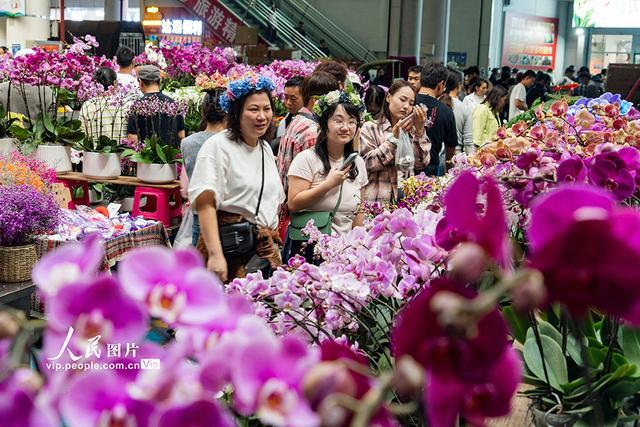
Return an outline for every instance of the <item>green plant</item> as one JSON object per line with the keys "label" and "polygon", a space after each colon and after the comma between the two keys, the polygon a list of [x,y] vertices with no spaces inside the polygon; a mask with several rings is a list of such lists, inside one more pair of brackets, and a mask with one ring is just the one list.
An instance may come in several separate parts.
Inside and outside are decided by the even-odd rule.
{"label": "green plant", "polygon": [[129,159],[134,162],[152,164],[166,164],[181,163],[182,161],[180,155],[181,153],[179,149],[169,145],[163,145],[162,141],[159,137],[155,135],[144,140],[144,147],[141,151],[137,152],[132,149],[127,149],[123,151],[122,156]]}
{"label": "green plant", "polygon": [[82,140],[78,143],[74,145],[75,149],[80,151],[101,153],[105,154],[120,153],[125,150],[126,146],[115,140],[103,135],[97,138],[92,137],[88,137]]}
{"label": "green plant", "polygon": [[12,136],[11,127],[14,123],[18,122],[17,118],[12,116],[5,113],[4,107],[0,103],[0,138],[8,137]]}
{"label": "green plant", "polygon": [[640,419],[640,408],[636,402],[640,387],[640,374],[637,369],[640,359],[640,331],[621,326],[618,321],[608,316],[601,316],[595,313],[579,322],[574,321],[563,309],[551,309],[525,318],[508,307],[502,311],[510,324],[515,339],[521,346],[526,369],[524,381],[534,387],[524,392],[543,411],[560,412],[579,416],[581,425],[616,425],[616,421]]}
{"label": "green plant", "polygon": [[82,142],[85,138],[85,134],[81,128],[81,122],[78,120],[72,120],[60,121],[53,119],[47,114],[40,113],[36,119],[25,127],[20,126],[14,122],[10,127],[9,132],[15,136],[21,143],[21,149],[24,154],[28,154],[35,150],[39,145],[45,144],[74,146]]}

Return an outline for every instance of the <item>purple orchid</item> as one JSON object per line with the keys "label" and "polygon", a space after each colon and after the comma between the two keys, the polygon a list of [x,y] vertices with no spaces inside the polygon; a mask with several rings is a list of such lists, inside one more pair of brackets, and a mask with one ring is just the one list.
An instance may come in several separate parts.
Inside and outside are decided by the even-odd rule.
{"label": "purple orchid", "polygon": [[600,189],[583,185],[576,185],[557,189],[540,198],[532,210],[532,217],[528,235],[531,246],[531,266],[540,270],[544,275],[549,301],[563,303],[575,316],[582,316],[589,307],[593,306],[638,324],[640,320],[640,291],[637,286],[640,281],[640,272],[636,267],[640,262],[640,242],[635,231],[640,227],[640,215],[634,209],[614,207],[613,197]]}
{"label": "purple orchid", "polygon": [[76,243],[68,243],[57,249],[46,254],[38,263],[33,270],[32,277],[40,290],[50,297],[55,296],[60,289],[67,285],[79,282],[87,283],[95,275],[102,264],[104,257],[104,243],[98,233],[88,235],[83,241]]}
{"label": "purple orchid", "polygon": [[224,306],[225,302],[221,282],[204,268],[200,255],[193,250],[172,250],[161,247],[151,247],[131,251],[121,263],[118,274],[127,293],[147,306],[151,315],[159,318],[171,325],[199,325],[208,323],[218,317],[217,308]]}
{"label": "purple orchid", "polygon": [[[459,243],[467,241],[476,243],[482,247],[490,257],[497,261],[499,265],[505,266],[509,263],[510,253],[508,240],[507,225],[503,198],[495,181],[489,177],[485,177],[479,180],[470,172],[464,172],[458,176],[445,195],[445,214],[438,224],[435,235],[437,243],[445,250],[451,250]],[[482,210],[478,208],[478,198],[481,194],[486,196],[486,204]]]}
{"label": "purple orchid", "polygon": [[[45,337],[45,354],[50,358],[62,358],[67,361],[67,354],[72,358],[80,357],[88,351],[91,340],[100,337],[94,344],[103,351],[106,344],[136,342],[144,336],[147,323],[147,314],[141,305],[123,292],[116,278],[108,276],[100,276],[88,283],[81,282],[62,288],[55,297],[49,300],[48,313],[49,320],[47,333]],[[68,352],[63,352],[66,342]]]}
{"label": "purple orchid", "polygon": [[67,390],[61,401],[61,411],[66,424],[70,427],[103,426],[110,426],[115,425],[145,427],[150,426],[149,422],[155,406],[152,402],[139,400],[132,398],[127,391],[131,380],[131,375],[120,372],[98,370],[87,372],[76,376],[69,382]]}
{"label": "purple orchid", "polygon": [[158,416],[157,420],[153,424],[154,427],[181,427],[185,426],[194,427],[208,427],[212,426],[221,427],[232,427],[236,425],[231,416],[222,409],[216,402],[209,400],[198,400],[198,401],[183,405],[170,407]]}
{"label": "purple orchid", "polygon": [[398,359],[404,355],[410,355],[427,370],[431,370],[442,375],[454,376],[464,381],[476,381],[484,377],[487,372],[500,357],[507,346],[507,327],[499,311],[495,309],[483,317],[477,324],[477,333],[472,337],[459,336],[451,333],[440,326],[437,315],[434,311],[431,304],[434,296],[441,292],[451,292],[468,299],[475,297],[475,292],[447,279],[433,279],[430,288],[422,290],[405,306],[396,318],[391,337],[394,356]]}
{"label": "purple orchid", "polygon": [[567,183],[584,183],[587,177],[587,169],[582,160],[579,156],[571,156],[573,157],[561,161],[557,169],[557,181],[560,183],[566,182]]}
{"label": "purple orchid", "polygon": [[308,404],[302,396],[302,382],[305,375],[319,359],[318,352],[308,346],[300,339],[291,334],[278,339],[273,336],[258,337],[243,347],[233,362],[231,371],[235,393],[234,398],[235,404],[241,412],[247,414],[254,413],[264,423],[283,426],[318,426],[319,422],[317,415],[312,412]]}
{"label": "purple orchid", "polygon": [[486,418],[500,417],[506,415],[510,412],[511,402],[521,378],[521,366],[518,354],[512,348],[508,347],[504,351],[501,357],[492,365],[485,378],[476,382],[462,382],[453,377],[443,376],[437,371],[431,371],[427,373],[424,397],[427,416],[431,427],[448,427],[456,425],[457,416],[461,415],[473,426],[486,426]]}
{"label": "purple orchid", "polygon": [[589,170],[589,179],[591,183],[604,188],[612,192],[619,201],[624,200],[633,194],[636,188],[634,176],[629,169],[626,162],[618,152],[613,151],[611,152],[605,152],[597,155],[591,160],[591,164]]}
{"label": "purple orchid", "polygon": [[0,419],[3,427],[54,427],[60,425],[57,416],[48,405],[40,400],[37,395],[42,385],[42,378],[34,371],[27,368],[20,368],[4,377],[0,381]]}

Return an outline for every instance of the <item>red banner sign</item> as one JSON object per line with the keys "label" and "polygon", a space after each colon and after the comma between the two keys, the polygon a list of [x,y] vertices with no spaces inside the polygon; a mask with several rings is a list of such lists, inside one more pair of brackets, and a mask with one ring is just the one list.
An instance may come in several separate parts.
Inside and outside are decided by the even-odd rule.
{"label": "red banner sign", "polygon": [[505,26],[502,53],[502,65],[520,69],[546,70],[555,67],[558,28],[558,19],[507,12],[505,18]]}
{"label": "red banner sign", "polygon": [[223,43],[230,44],[234,44],[238,26],[242,25],[241,21],[234,15],[223,5],[218,0],[180,0],[183,5],[194,13],[198,17],[202,19],[203,23],[207,26],[216,38],[220,39]]}

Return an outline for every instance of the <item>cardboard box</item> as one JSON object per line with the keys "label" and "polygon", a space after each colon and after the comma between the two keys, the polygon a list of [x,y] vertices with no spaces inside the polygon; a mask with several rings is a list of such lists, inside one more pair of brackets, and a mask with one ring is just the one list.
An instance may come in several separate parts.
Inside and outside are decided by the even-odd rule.
{"label": "cardboard box", "polygon": [[271,58],[274,59],[282,60],[295,59],[297,56],[298,50],[290,49],[282,49],[278,50],[272,50],[270,53]]}
{"label": "cardboard box", "polygon": [[259,45],[255,46],[248,46],[246,49],[246,53],[245,53],[247,57],[259,57],[266,58],[267,56],[268,50],[268,46],[262,45]]}
{"label": "cardboard box", "polygon": [[263,56],[254,57],[250,56],[248,56],[247,59],[247,64],[252,65],[257,65],[262,64],[267,62],[267,58]]}

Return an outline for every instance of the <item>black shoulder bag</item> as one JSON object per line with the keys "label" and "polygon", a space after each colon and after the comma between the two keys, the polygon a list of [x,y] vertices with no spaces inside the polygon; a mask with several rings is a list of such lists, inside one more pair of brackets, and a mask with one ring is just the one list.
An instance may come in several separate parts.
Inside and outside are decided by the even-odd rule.
{"label": "black shoulder bag", "polygon": [[[256,237],[257,233],[256,226],[245,219],[240,222],[232,224],[219,225],[219,235],[223,253],[228,258],[254,254],[256,247]],[[259,141],[262,157],[262,182],[255,214],[257,220],[264,188],[265,172],[264,147],[261,141]]]}

